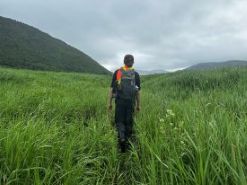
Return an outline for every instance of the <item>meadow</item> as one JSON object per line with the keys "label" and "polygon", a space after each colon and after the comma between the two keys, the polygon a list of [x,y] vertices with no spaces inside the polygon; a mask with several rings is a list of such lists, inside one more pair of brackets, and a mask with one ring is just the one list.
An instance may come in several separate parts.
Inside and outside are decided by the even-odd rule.
{"label": "meadow", "polygon": [[247,132],[247,69],[243,68],[222,69],[203,71],[182,71],[160,75],[145,76],[141,78],[142,82],[141,99],[141,111],[135,114],[135,125],[136,137],[131,150],[125,154],[119,153],[117,146],[116,133],[113,123],[113,113],[107,111],[107,99],[111,76],[101,75],[23,70],[0,68],[0,185],[27,185],[31,184],[76,185],[108,185],[112,184],[121,185],[211,185],[247,185]]}

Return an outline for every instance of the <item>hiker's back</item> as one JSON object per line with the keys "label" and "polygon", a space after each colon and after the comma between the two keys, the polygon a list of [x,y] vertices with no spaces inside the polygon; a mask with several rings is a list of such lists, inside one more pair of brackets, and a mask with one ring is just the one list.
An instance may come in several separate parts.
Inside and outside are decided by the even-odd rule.
{"label": "hiker's back", "polygon": [[119,69],[118,73],[122,73],[119,75],[121,75],[120,79],[117,80],[117,98],[119,99],[126,100],[130,100],[134,101],[136,97],[137,88],[136,87],[136,77],[135,79],[136,74],[134,73],[136,73],[134,69],[126,69],[122,68],[120,69]]}
{"label": "hiker's back", "polygon": [[112,99],[115,98],[115,122],[118,134],[118,142],[121,152],[124,152],[131,147],[129,141],[131,139],[133,132],[133,114],[136,106],[136,111],[140,111],[140,94],[139,92],[141,87],[140,84],[140,77],[138,73],[133,69],[134,59],[132,55],[127,54],[124,58],[124,66],[114,72],[112,79],[111,86],[109,93],[109,110],[113,109],[112,108]]}

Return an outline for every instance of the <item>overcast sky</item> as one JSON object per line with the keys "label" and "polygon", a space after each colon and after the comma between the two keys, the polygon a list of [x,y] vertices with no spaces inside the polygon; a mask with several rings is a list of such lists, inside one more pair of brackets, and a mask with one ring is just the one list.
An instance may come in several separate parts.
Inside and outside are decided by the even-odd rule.
{"label": "overcast sky", "polygon": [[0,15],[14,19],[31,25],[53,36],[62,40],[86,53],[108,69],[113,70],[122,65],[123,61],[123,56],[127,53],[132,53],[135,57],[135,68],[145,70],[161,69],[165,70],[185,67],[200,62],[210,62],[227,60],[232,59],[238,59],[247,60],[247,0],[103,0],[51,0],[47,1],[43,0],[0,0]]}

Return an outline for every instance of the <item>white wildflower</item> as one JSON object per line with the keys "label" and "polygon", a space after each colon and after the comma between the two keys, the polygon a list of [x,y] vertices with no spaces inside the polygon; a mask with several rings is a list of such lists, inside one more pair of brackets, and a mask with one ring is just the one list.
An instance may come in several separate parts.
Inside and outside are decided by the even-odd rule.
{"label": "white wildflower", "polygon": [[167,109],[167,116],[173,116],[171,117],[175,116],[175,114],[171,109]]}
{"label": "white wildflower", "polygon": [[162,118],[159,119],[160,122],[164,122],[165,120]]}

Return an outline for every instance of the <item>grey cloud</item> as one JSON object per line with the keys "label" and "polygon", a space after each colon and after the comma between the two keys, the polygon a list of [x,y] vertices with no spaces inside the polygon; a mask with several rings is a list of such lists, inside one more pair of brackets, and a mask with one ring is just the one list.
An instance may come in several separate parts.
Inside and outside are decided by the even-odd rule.
{"label": "grey cloud", "polygon": [[114,69],[121,65],[123,57],[125,53],[133,53],[136,57],[136,67],[140,69],[169,69],[187,66],[199,62],[217,61],[231,59],[247,59],[246,48],[247,50],[247,25],[245,18],[247,15],[247,3],[243,0],[236,1],[232,0],[210,0],[206,1],[200,0],[172,0],[168,1],[156,0],[133,0],[129,1],[111,0],[102,1],[94,0],[89,1],[83,0],[76,0],[72,1],[66,0],[51,0],[47,2],[39,0],[2,0],[0,3],[0,14],[7,17],[14,18],[32,25],[39,28],[55,37],[59,38],[80,49],[110,69]]}

